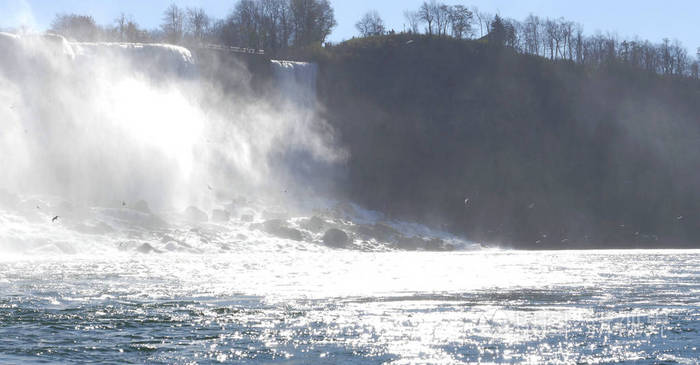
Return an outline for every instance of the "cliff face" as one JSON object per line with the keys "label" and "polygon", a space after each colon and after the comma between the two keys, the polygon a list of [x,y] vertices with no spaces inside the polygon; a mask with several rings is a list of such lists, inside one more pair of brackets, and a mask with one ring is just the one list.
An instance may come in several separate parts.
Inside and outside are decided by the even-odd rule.
{"label": "cliff face", "polygon": [[328,118],[351,153],[344,187],[349,198],[398,218],[413,219],[461,233],[474,240],[526,248],[659,247],[700,247],[700,82],[659,76],[615,63],[594,71],[568,63],[556,63],[475,42],[402,35],[350,41],[315,54],[320,65],[319,94]]}

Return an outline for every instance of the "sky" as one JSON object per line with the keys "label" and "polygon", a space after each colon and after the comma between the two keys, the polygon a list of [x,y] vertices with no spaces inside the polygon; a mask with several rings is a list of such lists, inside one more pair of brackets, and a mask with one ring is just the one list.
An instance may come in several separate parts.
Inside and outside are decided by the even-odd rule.
{"label": "sky", "polygon": [[[448,4],[459,4],[478,7],[481,11],[521,20],[531,13],[543,17],[562,17],[583,24],[587,34],[593,34],[597,32],[617,34],[621,39],[637,37],[659,43],[664,38],[680,40],[693,54],[700,45],[700,0],[583,0],[579,1],[563,0],[465,0],[461,1],[443,0]],[[163,10],[172,3],[185,7],[202,7],[213,17],[224,18],[235,5],[235,0],[33,0],[0,0],[0,29],[25,25],[41,30],[47,29],[56,13],[76,13],[91,14],[99,24],[109,24],[122,12],[133,16],[138,23],[147,28],[154,28],[159,25]],[[404,10],[416,10],[423,0],[331,0],[338,24],[328,40],[337,42],[356,36],[355,22],[367,11],[376,10],[384,18],[388,29],[404,30]]]}

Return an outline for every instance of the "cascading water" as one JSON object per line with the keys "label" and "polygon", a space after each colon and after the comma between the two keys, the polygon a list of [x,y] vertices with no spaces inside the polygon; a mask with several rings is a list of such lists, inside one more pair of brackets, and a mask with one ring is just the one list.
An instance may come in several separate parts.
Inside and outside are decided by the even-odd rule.
{"label": "cascading water", "polygon": [[293,102],[306,107],[310,110],[315,110],[317,101],[316,94],[316,85],[318,70],[318,66],[313,63],[271,60],[274,73],[278,81],[279,89],[283,95]]}
{"label": "cascading water", "polygon": [[183,363],[196,362],[455,363],[468,361],[554,363],[635,361],[646,359],[692,363],[700,354],[688,335],[698,331],[698,254],[690,252],[525,253],[494,250],[464,250],[460,252],[406,252],[476,248],[463,240],[418,225],[383,220],[381,215],[319,193],[319,166],[336,166],[347,156],[334,142],[332,130],[319,116],[315,92],[316,64],[272,61],[277,90],[264,98],[227,94],[199,79],[192,56],[185,48],[163,45],[72,43],[58,37],[22,37],[0,33],[0,362],[96,362]]}

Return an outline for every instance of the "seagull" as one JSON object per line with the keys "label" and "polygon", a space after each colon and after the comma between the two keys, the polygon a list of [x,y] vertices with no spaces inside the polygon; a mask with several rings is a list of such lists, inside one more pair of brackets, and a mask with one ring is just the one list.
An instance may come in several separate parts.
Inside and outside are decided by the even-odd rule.
{"label": "seagull", "polygon": [[469,198],[465,198],[464,202],[465,206],[468,206],[470,202],[470,199]]}
{"label": "seagull", "polygon": [[54,223],[59,220],[60,217],[58,216],[56,216],[52,218],[52,223]]}
{"label": "seagull", "polygon": [[213,190],[211,186],[209,185],[207,185],[209,191],[210,189],[210,191]]}

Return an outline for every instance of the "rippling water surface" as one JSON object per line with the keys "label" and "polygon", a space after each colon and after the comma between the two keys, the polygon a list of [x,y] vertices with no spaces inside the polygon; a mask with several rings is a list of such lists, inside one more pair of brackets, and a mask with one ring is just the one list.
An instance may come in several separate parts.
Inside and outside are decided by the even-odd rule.
{"label": "rippling water surface", "polygon": [[188,253],[144,254],[122,252],[109,256],[60,255],[37,258],[6,258],[0,261],[0,362],[50,361],[67,362],[90,361],[168,363],[233,361],[275,363],[419,363],[491,362],[560,363],[658,362],[695,364],[700,355],[700,251],[527,252],[493,251],[435,253],[421,252],[366,252],[329,249],[316,245],[269,239],[233,245],[227,252],[195,254]]}

